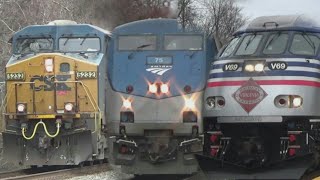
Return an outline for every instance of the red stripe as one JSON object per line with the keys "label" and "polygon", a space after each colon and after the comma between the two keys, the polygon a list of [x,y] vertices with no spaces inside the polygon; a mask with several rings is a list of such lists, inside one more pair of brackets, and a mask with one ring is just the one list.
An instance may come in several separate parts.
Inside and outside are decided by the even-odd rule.
{"label": "red stripe", "polygon": [[[256,83],[260,85],[296,85],[307,86],[320,87],[320,82],[311,81],[299,80],[257,80]],[[228,86],[239,86],[243,85],[246,81],[223,81],[219,82],[208,82],[207,86],[210,87]]]}

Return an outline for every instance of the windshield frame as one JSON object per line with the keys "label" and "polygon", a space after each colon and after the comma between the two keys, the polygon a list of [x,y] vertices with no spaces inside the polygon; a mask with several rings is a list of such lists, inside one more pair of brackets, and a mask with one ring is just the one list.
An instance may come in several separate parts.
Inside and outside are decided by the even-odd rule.
{"label": "windshield frame", "polygon": [[[233,53],[233,56],[237,57],[250,56],[255,56],[260,50],[263,43],[264,45],[265,35],[266,34],[259,32],[256,32],[252,33],[247,33],[243,34],[243,36],[236,49]],[[250,43],[252,43],[252,40],[256,38],[258,36],[262,35],[260,36],[262,36],[258,45],[253,53],[249,54],[237,54],[242,44],[247,36],[255,36],[251,41]],[[249,45],[250,47],[250,44]]]}
{"label": "windshield frame", "polygon": [[[192,33],[175,33],[173,34],[163,34],[162,39],[162,45],[161,50],[166,51],[196,51],[194,52],[200,51],[204,51],[205,49],[205,39],[204,35],[195,33],[190,34]],[[166,49],[165,46],[165,40],[166,36],[196,36],[201,37],[202,42],[201,45],[201,49],[196,49],[192,50],[188,49]]]}
{"label": "windshield frame", "polygon": [[[159,49],[158,42],[159,44],[159,38],[157,34],[145,33],[147,34],[120,34],[116,35],[116,42],[115,47],[116,51],[121,52],[127,52],[144,51],[158,51]],[[120,45],[119,40],[120,42],[120,37],[131,37],[129,36],[135,37],[139,37],[139,36],[143,37],[144,36],[155,37],[155,48],[153,49],[149,49],[139,48],[139,46],[134,49],[120,49]]]}
{"label": "windshield frame", "polygon": [[[242,55],[244,56],[235,55],[235,50],[230,56],[226,57],[220,57],[220,54],[224,51],[225,47],[225,46],[221,49],[219,51],[219,55],[215,57],[214,61],[221,60],[241,60],[245,58],[251,59],[262,58],[309,58],[316,59],[320,61],[320,44],[317,50],[315,55],[305,55],[293,54],[290,50],[290,46],[292,45],[293,37],[296,34],[303,34],[312,35],[316,36],[320,38],[320,34],[319,32],[315,32],[292,30],[275,30],[273,31],[261,31],[255,32],[261,34],[264,36],[263,38],[260,46],[254,54],[250,55]],[[277,32],[281,31],[281,33],[288,33],[289,37],[289,39],[287,43],[285,51],[281,54],[264,54],[263,51],[270,36],[275,33],[279,33]],[[239,38],[242,38],[246,35],[251,34],[255,34],[251,32],[249,33],[241,33],[241,34],[236,35],[241,37]],[[240,47],[236,47],[236,51],[238,48]],[[237,36],[232,36],[235,37]]]}
{"label": "windshield frame", "polygon": [[[101,38],[98,36],[79,36],[81,35],[76,36],[72,35],[74,36],[62,36],[57,39],[57,51],[63,53],[100,53],[103,49],[101,41]],[[60,48],[60,40],[65,38],[69,39],[84,38],[82,39],[97,38],[99,41],[99,50],[95,51],[62,51]]]}
{"label": "windshield frame", "polygon": [[[55,48],[55,38],[53,38],[53,37],[49,35],[50,36],[19,36],[19,37],[15,39],[13,46],[13,54],[16,55],[35,54],[40,53],[47,53],[54,52]],[[42,50],[42,51],[35,52],[31,52],[31,51],[27,53],[24,53],[18,52],[18,44],[20,40],[24,40],[26,39],[48,39],[46,40],[50,39],[52,41],[52,45],[51,47],[53,48],[49,49],[46,49],[46,51]]]}
{"label": "windshield frame", "polygon": [[[234,54],[236,49],[237,51],[238,47],[242,41],[242,37],[240,36],[234,36],[227,44],[223,46],[224,47],[220,49],[222,50],[218,53],[217,58],[221,59],[224,58],[232,57]],[[228,47],[229,47],[232,41],[235,40],[238,39],[238,41],[235,47],[231,53],[227,56],[222,56],[227,48]]]}
{"label": "windshield frame", "polygon": [[303,56],[316,57],[320,56],[320,43],[319,44],[317,49],[315,49],[315,54],[311,55],[303,54],[297,54],[291,51],[293,50],[291,50],[293,43],[295,34],[296,35],[301,35],[314,36],[318,37],[319,41],[320,42],[320,34],[318,33],[302,32],[295,31],[297,32],[293,32],[291,36],[290,46],[288,47],[287,48],[289,53],[290,53],[295,56]]}
{"label": "windshield frame", "polygon": [[[291,32],[287,31],[276,31],[272,32],[268,33],[269,34],[264,36],[266,36],[264,41],[263,46],[261,49],[261,55],[270,56],[285,55],[288,50],[290,44],[291,46],[292,40],[292,36]],[[267,43],[268,45],[268,41],[272,35],[278,35],[278,34],[282,35],[283,34],[287,34],[288,38],[287,42],[286,43],[285,47],[282,53],[274,54],[268,54],[263,51],[265,50]]]}

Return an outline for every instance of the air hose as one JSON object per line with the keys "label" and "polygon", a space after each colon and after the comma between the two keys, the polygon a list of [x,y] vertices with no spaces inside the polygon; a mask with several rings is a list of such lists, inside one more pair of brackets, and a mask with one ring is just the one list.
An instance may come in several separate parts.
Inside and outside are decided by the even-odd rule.
{"label": "air hose", "polygon": [[56,123],[56,127],[57,129],[55,134],[51,135],[48,131],[45,123],[40,120],[35,126],[35,127],[31,136],[29,137],[27,137],[25,133],[26,131],[26,127],[22,127],[22,133],[23,137],[27,140],[29,140],[33,139],[37,131],[38,126],[41,124],[43,127],[47,136],[51,137],[49,138],[53,138],[55,137],[59,134],[61,126],[61,121],[57,121]]}

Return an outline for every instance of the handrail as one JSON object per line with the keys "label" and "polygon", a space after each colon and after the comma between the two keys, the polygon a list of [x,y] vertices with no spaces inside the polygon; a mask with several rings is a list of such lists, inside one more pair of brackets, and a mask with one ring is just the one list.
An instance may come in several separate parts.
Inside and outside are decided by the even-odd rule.
{"label": "handrail", "polygon": [[[94,113],[95,125],[94,132],[93,130],[92,134],[96,132],[97,130],[97,126],[102,124],[97,123],[97,121],[98,120],[98,122],[102,122],[99,120],[102,118],[101,111],[98,104],[92,96],[92,94],[88,86],[81,81],[56,81],[53,83],[80,83],[84,88],[84,90],[89,99],[89,100],[91,104],[94,109],[95,112]],[[99,115],[98,119],[97,120],[97,115],[96,113],[99,113]],[[96,108],[95,106],[96,104]]]}
{"label": "handrail", "polygon": [[[92,93],[87,85],[81,81],[54,81],[55,84],[62,83],[78,83],[83,86],[84,91],[88,98],[90,103],[94,110],[95,127],[93,132],[92,130],[92,134],[93,133],[97,132],[97,127],[102,124],[101,123],[100,119],[102,118],[102,114],[98,104],[94,97],[93,97]],[[7,99],[11,98],[13,89],[16,85],[23,84],[36,84],[33,82],[18,82],[10,84],[9,90],[8,90],[2,103],[0,108],[4,111],[7,106]],[[34,138],[32,136],[28,138]],[[97,114],[98,112],[98,116],[97,118]],[[38,122],[41,124],[43,123]],[[35,103],[34,101],[33,104]],[[29,137],[25,137],[27,138]]]}

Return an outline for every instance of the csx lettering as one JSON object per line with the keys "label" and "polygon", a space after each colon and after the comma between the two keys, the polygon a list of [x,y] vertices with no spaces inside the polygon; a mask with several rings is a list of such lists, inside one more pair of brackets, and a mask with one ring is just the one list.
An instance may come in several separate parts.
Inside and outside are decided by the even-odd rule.
{"label": "csx lettering", "polygon": [[225,64],[223,70],[226,71],[234,71],[238,70],[239,66],[238,64],[234,63],[228,63],[230,64]]}
{"label": "csx lettering", "polygon": [[[71,78],[71,75],[67,75],[45,76],[43,76],[36,75],[31,78],[30,82],[35,82],[40,81],[38,82],[43,82],[44,84],[37,86],[34,84],[36,83],[30,84],[30,88],[35,90],[36,91],[41,91],[42,89],[45,91],[53,91],[54,89],[54,85],[55,77],[57,81],[66,81]],[[63,83],[56,83],[56,90],[59,91],[70,91],[71,89],[67,84],[62,82]]]}
{"label": "csx lettering", "polygon": [[287,64],[284,62],[272,62],[269,64],[269,68],[272,70],[285,70],[287,68]]}

